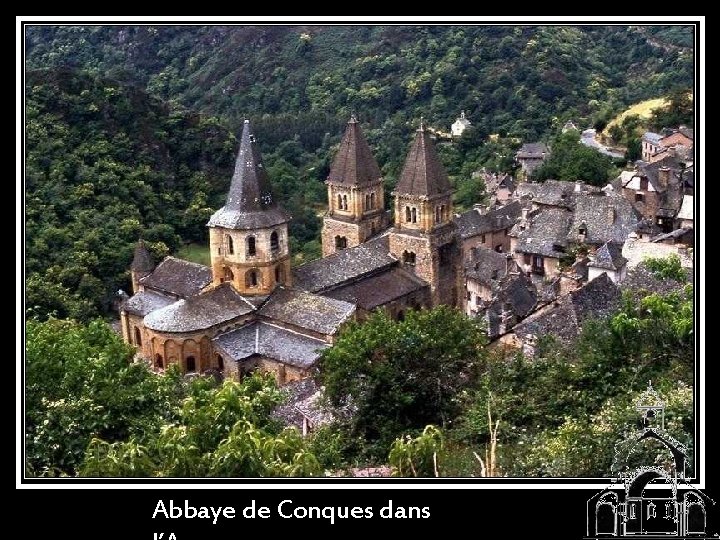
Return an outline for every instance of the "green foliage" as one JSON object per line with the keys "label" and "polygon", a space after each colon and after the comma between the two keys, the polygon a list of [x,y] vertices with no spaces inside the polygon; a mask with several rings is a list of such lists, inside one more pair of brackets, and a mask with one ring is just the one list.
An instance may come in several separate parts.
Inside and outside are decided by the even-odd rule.
{"label": "green foliage", "polygon": [[582,144],[579,140],[579,133],[573,129],[557,137],[551,147],[551,154],[535,172],[535,177],[541,181],[548,179],[552,179],[570,181],[581,180],[593,185],[600,186],[606,184],[614,172],[614,167],[611,159],[593,149]]}
{"label": "green foliage", "polygon": [[664,258],[658,258],[648,257],[643,261],[647,268],[657,277],[661,279],[671,279],[681,283],[683,283],[687,281],[686,271],[682,268],[680,258],[677,254],[673,254]]}
{"label": "green foliage", "polygon": [[160,423],[172,419],[176,413],[170,406],[183,393],[179,372],[170,369],[163,377],[156,377],[143,364],[131,363],[133,351],[104,322],[94,321],[85,326],[69,321],[51,319],[45,322],[28,321],[26,327],[26,442],[28,471],[33,475],[74,475],[92,438],[99,437],[111,442],[135,437],[142,439],[148,431],[159,428]]}
{"label": "green foliage", "polygon": [[673,90],[668,98],[670,102],[668,106],[654,111],[650,121],[651,125],[657,130],[664,128],[675,128],[681,125],[692,127],[694,124],[694,111],[693,96],[691,87],[681,87]]}
{"label": "green foliage", "polygon": [[392,476],[407,477],[434,477],[440,475],[438,461],[438,454],[443,450],[443,439],[441,431],[435,426],[427,425],[419,436],[412,438],[408,436],[399,438],[392,444],[388,458],[389,463],[393,469]]}
{"label": "green foliage", "polygon": [[477,322],[469,319],[458,311],[442,306],[432,310],[410,311],[403,322],[394,322],[384,313],[374,313],[367,321],[350,325],[340,336],[332,347],[323,352],[320,362],[320,378],[330,402],[336,406],[349,405],[353,412],[347,426],[347,438],[363,440],[365,447],[359,450],[375,457],[384,456],[395,438],[412,430],[418,430],[429,424],[444,425],[459,413],[459,403],[455,398],[459,391],[471,384],[483,362],[485,338]]}

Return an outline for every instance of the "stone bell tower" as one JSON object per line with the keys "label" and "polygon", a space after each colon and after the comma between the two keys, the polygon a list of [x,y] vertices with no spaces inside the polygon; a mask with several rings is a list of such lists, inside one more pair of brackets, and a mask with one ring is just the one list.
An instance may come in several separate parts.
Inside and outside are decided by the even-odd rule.
{"label": "stone bell tower", "polygon": [[452,190],[447,174],[439,159],[429,133],[421,122],[393,194],[395,198],[394,227],[389,236],[390,252],[401,261],[402,265],[430,284],[432,306],[442,304],[454,306],[459,306],[462,289],[462,267],[460,243],[456,226],[453,221]]}
{"label": "stone bell tower", "polygon": [[356,118],[352,116],[348,122],[346,130],[326,181],[328,188],[328,210],[323,222],[322,239],[322,248],[323,256],[327,256],[341,249],[357,246],[387,226],[384,208],[383,180],[377,162],[373,156]]}
{"label": "stone bell tower", "polygon": [[269,294],[277,284],[290,285],[291,278],[288,233],[288,223],[291,217],[275,202],[249,120],[245,120],[238,154],[226,204],[212,215],[208,223],[210,230],[210,244],[213,285],[230,281],[240,294],[251,296]]}

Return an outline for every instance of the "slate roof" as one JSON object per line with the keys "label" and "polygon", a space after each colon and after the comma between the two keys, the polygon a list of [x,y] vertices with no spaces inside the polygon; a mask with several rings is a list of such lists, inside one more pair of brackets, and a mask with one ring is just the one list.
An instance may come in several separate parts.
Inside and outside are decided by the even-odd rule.
{"label": "slate roof", "polygon": [[568,233],[568,240],[573,241],[578,238],[578,232],[582,226],[587,230],[584,241],[589,244],[603,244],[609,241],[622,244],[627,238],[629,234],[635,231],[642,218],[629,201],[620,195],[593,195],[579,194],[576,199],[575,209],[570,229]]}
{"label": "slate roof", "polygon": [[272,359],[285,364],[302,368],[312,367],[320,356],[322,350],[330,346],[324,341],[294,332],[274,325],[256,321],[240,328],[223,334],[213,339],[215,346],[236,361],[242,361],[256,355]]}
{"label": "slate roof", "polygon": [[389,254],[389,244],[388,237],[384,235],[354,247],[341,250],[327,257],[306,263],[294,269],[294,287],[312,292],[324,292],[340,285],[367,275],[381,271],[397,264],[397,260]]}
{"label": "slate roof", "polygon": [[660,141],[664,137],[660,134],[648,131],[644,133],[642,139],[655,145],[660,145]]}
{"label": "slate roof", "polygon": [[501,187],[506,187],[511,192],[513,192],[515,188],[515,180],[510,174],[504,174],[498,175],[497,173],[493,174],[487,173],[482,176],[488,193],[492,193],[496,191]]}
{"label": "slate roof", "polygon": [[531,279],[524,274],[510,274],[503,278],[498,285],[490,305],[487,309],[486,316],[488,327],[488,337],[493,338],[500,335],[500,325],[502,321],[503,313],[507,308],[513,314],[515,322],[524,319],[535,307],[538,300],[538,292]]}
{"label": "slate roof", "polygon": [[345,186],[360,187],[379,180],[382,176],[380,170],[356,119],[353,115],[347,124],[346,130],[333,162],[326,183]]}
{"label": "slate roof", "polygon": [[285,398],[284,402],[273,410],[272,415],[275,418],[283,422],[284,425],[293,426],[302,429],[303,416],[301,412],[296,409],[295,405],[316,394],[320,390],[317,384],[313,377],[307,377],[284,385],[281,390]]}
{"label": "slate roof", "polygon": [[238,154],[232,179],[225,206],[213,214],[207,225],[211,227],[222,227],[232,229],[251,229],[272,227],[289,221],[290,217],[276,202],[272,193],[271,186],[256,143],[249,120],[245,120]]}
{"label": "slate roof", "polygon": [[680,228],[664,234],[661,234],[650,239],[650,242],[658,243],[666,240],[675,239],[681,239],[687,235],[693,239],[693,228]]}
{"label": "slate roof", "polygon": [[514,201],[506,205],[482,214],[475,209],[468,210],[453,219],[458,227],[461,238],[468,238],[494,231],[498,231],[512,227],[521,215],[522,211],[522,204],[518,201]]}
{"label": "slate roof", "polygon": [[507,267],[507,259],[506,254],[497,252],[491,249],[481,246],[471,249],[465,265],[465,275],[466,277],[477,281],[485,285],[489,285],[506,275]]}
{"label": "slate roof", "polygon": [[677,216],[678,219],[693,220],[694,212],[694,196],[690,195],[684,195],[680,209]]}
{"label": "slate roof", "polygon": [[174,303],[150,313],[144,318],[144,323],[147,328],[161,332],[178,333],[193,332],[208,329],[254,311],[254,306],[246,300],[227,282],[219,286],[198,295],[179,300]]}
{"label": "slate roof", "polygon": [[572,219],[572,212],[561,208],[549,207],[537,212],[532,216],[529,225],[525,230],[518,233],[518,241],[516,247],[516,252],[535,254],[558,258],[564,255],[564,249],[567,244],[567,236],[569,225]]}
{"label": "slate roof", "polygon": [[606,316],[614,311],[619,304],[621,295],[620,290],[604,272],[581,288],[571,292],[552,304],[541,309],[524,320],[514,328],[514,332],[523,339],[527,339],[532,335],[539,337],[550,335],[555,337],[564,342],[568,342],[578,335],[584,322],[591,318],[598,318]]}
{"label": "slate roof", "polygon": [[[572,208],[575,202],[577,184],[570,182],[554,180],[548,180],[542,183],[526,182],[518,184],[515,194],[516,197],[527,197],[535,204],[548,206],[556,206],[564,208]],[[580,186],[580,192],[585,192],[600,191],[599,188],[595,188],[582,184]]]}
{"label": "slate roof", "polygon": [[535,142],[533,143],[524,143],[518,151],[517,150],[516,157],[518,159],[523,159],[542,158],[549,153],[547,146],[541,142]]}
{"label": "slate roof", "polygon": [[274,321],[287,324],[322,334],[331,335],[335,333],[341,324],[350,318],[355,310],[355,306],[347,302],[295,289],[277,287],[262,307],[258,311],[258,315]]}
{"label": "slate roof", "polygon": [[451,193],[452,188],[445,170],[437,154],[429,133],[422,123],[416,133],[414,141],[406,159],[396,187],[393,194],[432,198],[438,195]]}
{"label": "slate roof", "polygon": [[133,260],[130,267],[132,271],[135,271],[141,273],[150,273],[155,266],[151,255],[142,239],[140,239],[135,247]]}
{"label": "slate roof", "polygon": [[429,289],[429,285],[425,282],[411,273],[400,267],[392,267],[386,271],[348,284],[334,289],[323,294],[328,297],[353,303],[362,309],[369,311],[405,296],[423,289]]}
{"label": "slate roof", "polygon": [[587,266],[616,271],[619,270],[627,264],[627,259],[622,256],[622,246],[615,243],[607,242],[600,248],[596,252],[593,260]]}
{"label": "slate roof", "polygon": [[694,130],[693,128],[681,127],[678,131],[690,139],[694,139]]}
{"label": "slate roof", "polygon": [[685,272],[688,277],[688,281],[683,283],[667,278],[661,278],[649,270],[645,262],[642,262],[636,266],[628,269],[626,276],[620,285],[622,290],[627,290],[642,294],[653,293],[665,294],[681,290],[690,280],[692,276],[691,273]]}
{"label": "slate roof", "polygon": [[212,281],[212,272],[209,267],[168,256],[158,265],[152,273],[140,280],[141,284],[146,287],[181,297],[189,297],[197,294]]}
{"label": "slate roof", "polygon": [[144,316],[153,311],[169,305],[175,302],[176,298],[165,295],[154,291],[144,290],[134,295],[125,302],[122,306],[123,310],[133,315]]}

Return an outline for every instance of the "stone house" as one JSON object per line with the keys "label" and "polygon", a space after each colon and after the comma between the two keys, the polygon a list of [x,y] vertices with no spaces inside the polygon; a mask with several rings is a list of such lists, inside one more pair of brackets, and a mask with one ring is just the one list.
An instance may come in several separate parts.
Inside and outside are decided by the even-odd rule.
{"label": "stone house", "polygon": [[516,161],[521,167],[524,178],[528,179],[533,177],[535,171],[549,155],[549,151],[546,145],[542,142],[524,143],[517,152],[515,156]]}
{"label": "stone house", "polygon": [[683,158],[691,158],[694,145],[694,129],[681,126],[677,129],[666,129],[661,133],[648,132],[644,133],[641,142],[641,153],[643,161],[650,163],[663,159],[667,156],[679,156]]}
{"label": "stone house", "polygon": [[510,231],[522,214],[522,202],[514,201],[508,204],[488,210],[480,205],[459,215],[455,219],[462,242],[462,248],[464,260],[473,248],[482,246],[504,254],[510,251]]}
{"label": "stone house", "polygon": [[620,283],[625,279],[627,266],[627,260],[622,255],[622,246],[612,242],[607,242],[602,247],[597,250],[592,258],[587,264],[588,272],[588,281],[591,281],[598,277],[604,272],[614,283]]}

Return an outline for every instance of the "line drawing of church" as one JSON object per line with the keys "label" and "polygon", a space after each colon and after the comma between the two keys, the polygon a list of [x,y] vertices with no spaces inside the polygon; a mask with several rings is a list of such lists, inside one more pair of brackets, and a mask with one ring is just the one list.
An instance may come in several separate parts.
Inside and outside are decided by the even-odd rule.
{"label": "line drawing of church", "polygon": [[[640,422],[637,430],[616,445],[615,461],[612,467],[614,485],[623,484],[624,490],[614,489],[610,486],[595,494],[587,503],[587,539],[626,538],[656,539],[663,538],[702,539],[718,538],[718,534],[710,534],[707,508],[715,502],[686,480],[687,449],[666,431],[664,425],[664,414],[665,404],[649,382],[648,387],[636,402],[636,408],[640,414]],[[664,447],[670,458],[660,465],[632,467],[633,455],[642,452],[642,447],[649,443]]]}

